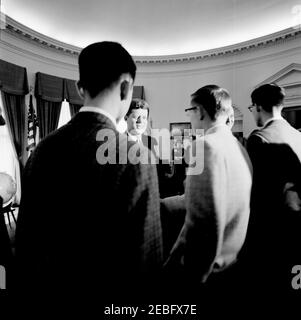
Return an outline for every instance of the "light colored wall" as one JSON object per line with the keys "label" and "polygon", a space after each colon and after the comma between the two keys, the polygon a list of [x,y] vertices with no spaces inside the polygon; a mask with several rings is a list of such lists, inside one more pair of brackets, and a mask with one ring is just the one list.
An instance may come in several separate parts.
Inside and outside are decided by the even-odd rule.
{"label": "light colored wall", "polygon": [[[243,133],[246,138],[255,127],[255,123],[251,113],[246,109],[250,104],[250,94],[255,87],[257,85],[291,63],[301,63],[301,45],[294,43],[287,43],[282,46],[275,46],[270,48],[253,50],[235,57],[230,57],[216,58],[201,62],[186,64],[186,70],[183,64],[180,69],[178,66],[174,66],[174,70],[170,70],[170,67],[158,66],[140,66],[136,83],[145,86],[146,99],[150,104],[153,123],[153,127],[168,127],[169,122],[177,122],[188,121],[183,110],[190,104],[190,94],[200,87],[209,84],[216,84],[229,90],[234,103],[240,110],[243,114]],[[187,71],[187,64],[191,70]]]}
{"label": "light colored wall", "polygon": [[[169,127],[169,122],[183,122],[188,121],[183,110],[190,104],[190,94],[202,86],[209,84],[217,84],[229,90],[235,104],[243,114],[243,130],[245,138],[254,129],[255,124],[247,108],[250,103],[250,94],[255,86],[291,63],[301,63],[301,44],[300,37],[292,40],[283,41],[274,45],[259,47],[232,54],[206,58],[195,61],[163,63],[137,63],[138,70],[137,74],[136,85],[144,85],[146,98],[151,108],[151,117],[155,128]],[[30,85],[34,87],[35,72],[41,72],[71,79],[78,79],[77,57],[53,49],[40,46],[30,41],[26,41],[22,38],[2,31],[0,39],[0,59],[26,67]]]}

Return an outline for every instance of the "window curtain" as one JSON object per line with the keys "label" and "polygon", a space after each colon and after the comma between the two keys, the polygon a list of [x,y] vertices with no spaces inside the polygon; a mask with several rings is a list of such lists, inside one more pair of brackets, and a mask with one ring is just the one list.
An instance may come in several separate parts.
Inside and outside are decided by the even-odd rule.
{"label": "window curtain", "polygon": [[0,88],[3,107],[6,120],[6,123],[12,145],[14,157],[13,162],[14,174],[13,178],[17,185],[17,192],[14,201],[19,204],[21,194],[21,180],[22,170],[25,165],[27,158],[27,152],[26,148],[27,144],[27,112],[25,102],[25,95],[29,93],[28,81],[26,68],[10,63],[0,59]]}
{"label": "window curtain", "polygon": [[75,80],[65,79],[64,80],[64,89],[65,98],[69,103],[71,117],[73,117],[79,110],[83,105],[83,100],[80,96],[78,92],[76,82]]}
{"label": "window curtain", "polygon": [[0,60],[0,87],[5,115],[6,115],[8,129],[14,146],[17,157],[22,167],[24,166],[27,159],[27,153],[26,149],[27,141],[27,112],[25,102],[25,95],[29,93],[27,74],[26,68],[25,68]]}
{"label": "window curtain", "polygon": [[25,97],[21,96],[13,95],[8,93],[2,92],[2,100],[6,116],[7,123],[11,137],[11,139],[13,142],[17,156],[19,160],[22,164],[25,164],[27,157],[26,151],[27,139],[26,133],[27,129],[26,127],[27,119],[27,113],[25,112],[26,108],[25,101]]}
{"label": "window curtain", "polygon": [[39,124],[40,136],[40,140],[47,136],[48,134],[57,129],[59,120],[62,103],[64,96],[64,79],[54,76],[38,72],[36,75],[35,92],[37,107],[37,115]]}
{"label": "window curtain", "polygon": [[57,129],[59,121],[60,114],[62,102],[59,102],[47,101],[40,98],[37,98],[37,115],[39,120],[40,140],[47,136],[48,134]]}
{"label": "window curtain", "polygon": [[79,111],[82,106],[83,105],[73,104],[69,103],[70,110],[71,116],[72,118],[78,111],[79,113]]}

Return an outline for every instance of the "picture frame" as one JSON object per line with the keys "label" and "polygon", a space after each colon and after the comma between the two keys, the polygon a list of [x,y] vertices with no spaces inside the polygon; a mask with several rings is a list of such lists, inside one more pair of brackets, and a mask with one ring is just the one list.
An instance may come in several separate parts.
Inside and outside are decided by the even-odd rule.
{"label": "picture frame", "polygon": [[191,123],[189,122],[176,122],[174,123],[170,123],[170,127],[171,149],[171,157],[173,162],[175,163],[179,162],[181,163],[183,159],[184,155],[184,138],[189,138],[192,134],[192,130]]}

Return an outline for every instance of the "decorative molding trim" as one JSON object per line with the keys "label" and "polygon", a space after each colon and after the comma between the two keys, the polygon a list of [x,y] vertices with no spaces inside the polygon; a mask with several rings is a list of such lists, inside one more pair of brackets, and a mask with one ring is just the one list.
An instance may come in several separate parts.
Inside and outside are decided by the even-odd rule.
{"label": "decorative molding trim", "polygon": [[1,30],[15,36],[20,39],[31,42],[41,47],[48,49],[52,49],[58,52],[67,54],[73,56],[78,56],[79,52],[80,52],[81,48],[67,44],[46,36],[34,30],[33,30],[18,22],[6,15],[5,23],[6,23],[5,29]]}
{"label": "decorative molding trim", "polygon": [[[272,34],[236,44],[219,48],[203,51],[185,54],[161,56],[134,56],[134,59],[137,64],[168,64],[194,62],[200,60],[216,58],[223,56],[229,56],[244,53],[250,50],[255,50],[281,44],[298,38],[301,42],[301,29],[292,27]],[[39,46],[72,56],[77,56],[81,50],[81,48],[56,40],[31,29],[9,17],[8,15],[4,18],[5,24],[3,31],[6,32],[26,41],[30,41]]]}
{"label": "decorative molding trim", "polygon": [[[296,70],[301,72],[301,64],[296,63],[292,63],[287,66],[283,68],[276,73],[260,83],[260,84],[257,85],[256,88],[264,84],[269,83],[275,82],[286,75],[292,71]],[[297,83],[292,83],[286,85],[288,86],[292,86],[296,84],[300,84],[299,82]]]}

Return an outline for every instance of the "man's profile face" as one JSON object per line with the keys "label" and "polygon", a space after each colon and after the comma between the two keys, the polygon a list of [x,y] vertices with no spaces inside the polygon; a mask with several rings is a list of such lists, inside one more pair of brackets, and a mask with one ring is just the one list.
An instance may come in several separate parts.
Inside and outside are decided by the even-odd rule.
{"label": "man's profile face", "polygon": [[[252,109],[252,113],[257,126],[259,127],[263,126],[263,122],[262,118],[261,109],[260,107],[254,106],[256,107]],[[259,108],[259,112],[258,110]]]}
{"label": "man's profile face", "polygon": [[146,109],[133,109],[130,115],[126,118],[128,128],[128,132],[133,135],[140,135],[144,133],[147,127],[148,119],[148,110]]}
{"label": "man's profile face", "polygon": [[192,129],[203,129],[202,121],[199,119],[201,119],[200,106],[196,105],[192,99],[190,104],[191,106],[190,110],[186,111],[186,114],[189,118],[191,123]]}

